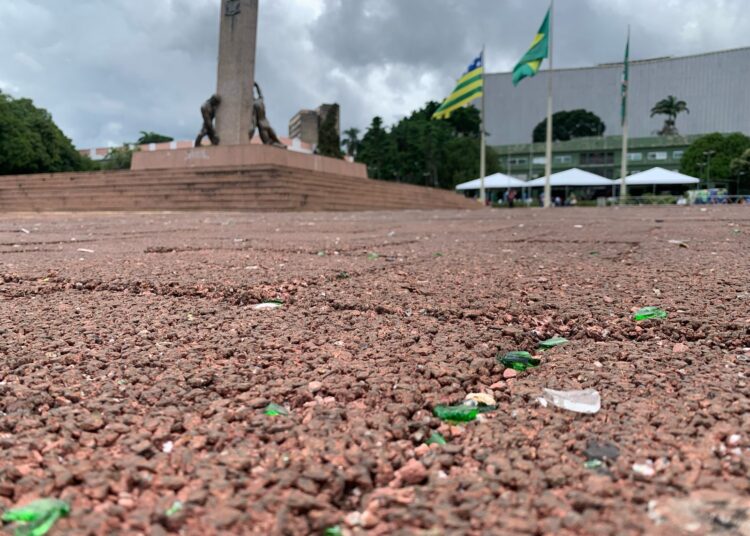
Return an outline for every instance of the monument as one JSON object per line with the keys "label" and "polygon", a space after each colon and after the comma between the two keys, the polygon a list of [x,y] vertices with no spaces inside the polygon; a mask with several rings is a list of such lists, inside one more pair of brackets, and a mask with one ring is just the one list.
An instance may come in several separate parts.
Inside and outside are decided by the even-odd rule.
{"label": "monument", "polygon": [[[268,120],[263,95],[254,78],[259,0],[222,0],[220,14],[220,38],[217,89],[201,106],[202,127],[193,147],[167,149],[152,147],[134,152],[130,172],[83,172],[5,177],[0,186],[0,205],[7,204],[17,211],[172,210],[305,211],[435,208],[478,208],[477,204],[454,193],[392,182],[368,179],[365,164],[288,150],[281,144]],[[263,144],[251,143],[251,137],[257,131]]]}
{"label": "monument", "polygon": [[253,122],[255,70],[259,0],[222,0],[221,9],[217,86],[217,94],[223,99],[216,115],[216,129],[221,145],[237,145],[250,142],[248,135]]}
{"label": "monument", "polygon": [[[281,166],[299,171],[322,172],[350,177],[367,178],[366,166],[341,160],[287,151],[268,121],[265,102],[259,85],[255,80],[255,65],[258,24],[259,0],[221,0],[217,84],[217,91],[201,107],[202,125],[194,148],[136,152],[130,168],[135,171],[166,169],[173,170],[197,168],[246,168],[256,166]],[[257,130],[263,145],[251,144],[251,138]],[[212,144],[206,145],[205,138]]]}

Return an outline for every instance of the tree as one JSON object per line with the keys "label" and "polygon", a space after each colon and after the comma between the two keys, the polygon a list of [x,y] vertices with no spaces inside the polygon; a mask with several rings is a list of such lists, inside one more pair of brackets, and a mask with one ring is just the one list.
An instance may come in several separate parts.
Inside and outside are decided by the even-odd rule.
{"label": "tree", "polygon": [[356,128],[348,128],[344,133],[345,136],[342,142],[342,146],[346,148],[346,154],[351,157],[355,157],[358,149],[359,149],[360,143],[359,136],[360,130]]}
{"label": "tree", "polygon": [[141,131],[141,137],[137,140],[136,144],[142,145],[154,143],[163,143],[170,142],[174,141],[174,138],[153,132]]}
{"label": "tree", "polygon": [[[561,111],[553,114],[553,141],[568,141],[572,139],[586,137],[595,137],[602,136],[606,130],[606,126],[600,118],[595,114],[589,111],[582,109],[568,111]],[[533,141],[537,143],[546,141],[547,118],[536,126],[533,132]]]}
{"label": "tree", "polygon": [[395,147],[392,139],[384,128],[382,118],[376,116],[361,141],[356,160],[366,164],[368,168],[368,173],[370,177],[378,179],[391,180],[395,178],[394,160],[395,156]]}
{"label": "tree", "polygon": [[133,153],[139,151],[138,145],[129,143],[125,143],[120,147],[116,147],[110,148],[106,157],[101,161],[100,165],[101,169],[108,170],[126,170],[130,169],[132,160]]}
{"label": "tree", "polygon": [[[374,178],[452,189],[456,184],[475,178],[479,175],[480,143],[480,116],[478,110],[472,107],[459,109],[447,120],[432,120],[432,115],[439,106],[437,102],[428,102],[423,108],[415,111],[408,117],[401,120],[387,132],[380,117],[374,118],[363,139],[356,160],[367,164],[369,175]],[[487,170],[489,174],[499,171],[499,157],[491,148],[487,148]]]}
{"label": "tree", "polygon": [[676,99],[678,97],[671,95],[655,104],[651,111],[651,117],[658,115],[666,115],[667,118],[661,131],[659,131],[659,135],[664,136],[671,136],[679,134],[678,130],[675,125],[677,116],[681,113],[685,112],[690,114],[685,101]]}
{"label": "tree", "polygon": [[46,110],[35,107],[31,99],[15,99],[0,92],[0,174],[19,174],[53,172],[78,171],[93,169],[93,162],[80,154],[53,121],[51,116]]}
{"label": "tree", "polygon": [[732,193],[736,195],[741,195],[750,194],[750,149],[746,149],[740,157],[733,159],[730,165],[730,171],[736,182]]}
{"label": "tree", "polygon": [[339,104],[333,104],[329,109],[320,126],[319,131],[319,137],[317,150],[317,154],[335,158],[342,158],[341,145],[340,137],[338,132],[339,116]]}
{"label": "tree", "polygon": [[741,159],[743,155],[750,147],[750,138],[740,133],[727,134],[713,133],[696,139],[686,150],[681,161],[680,172],[699,178],[708,180],[709,184],[716,182],[725,183],[733,182],[736,175],[732,172],[732,162],[737,159]]}

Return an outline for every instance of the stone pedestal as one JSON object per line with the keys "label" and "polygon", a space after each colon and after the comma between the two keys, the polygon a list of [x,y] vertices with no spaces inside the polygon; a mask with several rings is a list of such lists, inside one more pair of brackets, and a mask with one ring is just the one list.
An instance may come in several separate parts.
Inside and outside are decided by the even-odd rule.
{"label": "stone pedestal", "polygon": [[230,168],[238,170],[262,166],[290,168],[300,171],[330,174],[363,179],[367,179],[367,169],[365,165],[327,157],[293,152],[269,146],[252,144],[228,146],[204,146],[200,148],[153,151],[142,151],[134,153],[131,167],[132,171],[159,170],[174,170],[204,168]]}
{"label": "stone pedestal", "polygon": [[216,129],[222,146],[244,144],[250,144],[249,133],[252,119],[254,75],[258,18],[258,0],[222,0],[221,13],[217,94],[221,96],[222,102],[218,109],[216,119]]}

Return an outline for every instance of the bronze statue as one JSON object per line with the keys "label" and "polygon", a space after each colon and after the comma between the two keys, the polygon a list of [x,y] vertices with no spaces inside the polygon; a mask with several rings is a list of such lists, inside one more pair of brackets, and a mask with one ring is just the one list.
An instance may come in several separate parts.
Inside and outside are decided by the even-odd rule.
{"label": "bronze statue", "polygon": [[255,82],[255,88],[257,91],[257,95],[254,99],[252,119],[251,129],[249,134],[251,140],[257,127],[263,144],[285,149],[287,147],[281,143],[266,116],[266,112],[262,93],[259,85]]}
{"label": "bronze statue", "polygon": [[219,145],[220,139],[216,132],[213,124],[215,119],[217,110],[221,102],[221,96],[214,94],[201,106],[201,112],[203,119],[203,125],[201,130],[196,139],[195,146],[200,147],[204,137],[208,137],[212,145]]}

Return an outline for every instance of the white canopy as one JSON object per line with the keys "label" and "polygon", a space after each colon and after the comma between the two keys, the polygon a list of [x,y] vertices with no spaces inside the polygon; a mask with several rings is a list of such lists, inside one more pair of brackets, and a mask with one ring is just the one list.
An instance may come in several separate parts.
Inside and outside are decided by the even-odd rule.
{"label": "white canopy", "polygon": [[[485,177],[485,189],[511,188],[522,188],[528,186],[526,182],[510,176],[500,173],[496,173],[496,174]],[[481,179],[476,179],[471,181],[457,185],[455,189],[460,191],[469,190],[479,190]]]}
{"label": "white canopy", "polygon": [[[627,184],[635,186],[640,185],[666,185],[689,184],[697,184],[701,181],[696,178],[658,167],[632,175],[627,177]],[[615,181],[618,184],[622,184],[622,178]]]}
{"label": "white canopy", "polygon": [[[574,186],[612,186],[613,181],[609,179],[600,176],[577,168],[573,168],[568,170],[551,175],[550,180],[551,186],[555,187]],[[543,187],[545,184],[545,177],[541,177],[525,183],[530,187]]]}

